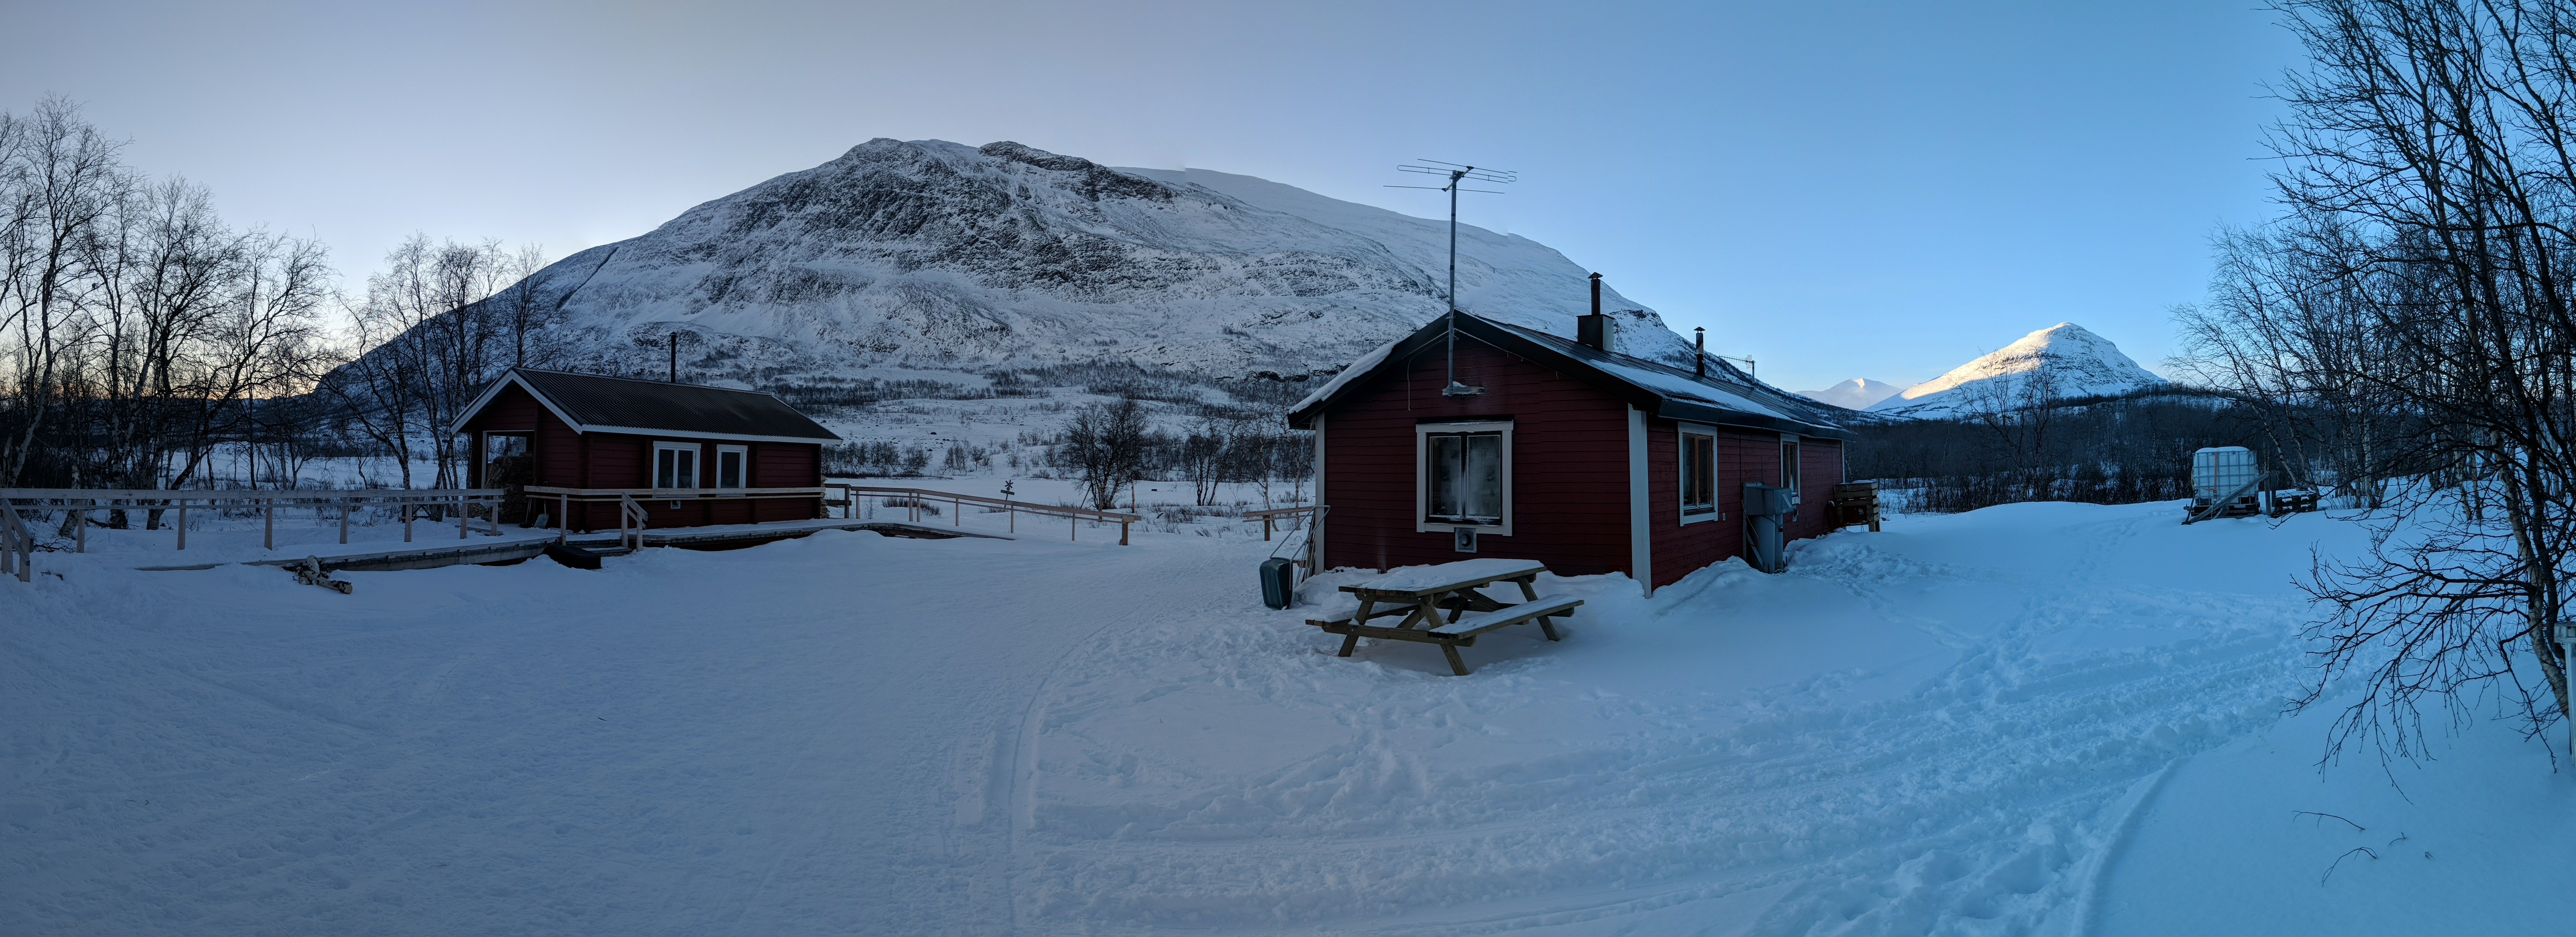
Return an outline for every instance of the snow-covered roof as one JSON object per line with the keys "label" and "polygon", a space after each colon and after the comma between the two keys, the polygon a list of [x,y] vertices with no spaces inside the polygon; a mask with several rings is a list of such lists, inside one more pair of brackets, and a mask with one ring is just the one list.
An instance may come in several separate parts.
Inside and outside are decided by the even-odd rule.
{"label": "snow-covered roof", "polygon": [[[1828,407],[1760,382],[1714,357],[1703,375],[1644,359],[1593,349],[1574,340],[1532,328],[1489,320],[1462,312],[1455,315],[1459,334],[1495,346],[1593,384],[1658,417],[1696,423],[1768,430],[1848,440],[1855,436],[1824,414]],[[1293,425],[1310,425],[1312,418],[1352,388],[1396,366],[1446,335],[1449,318],[1432,320],[1412,335],[1370,351],[1293,407],[1288,418]]]}
{"label": "snow-covered roof", "polygon": [[495,380],[454,422],[451,432],[459,432],[508,386],[520,386],[577,433],[603,432],[782,442],[837,442],[839,437],[773,395],[763,392],[600,375],[514,368]]}

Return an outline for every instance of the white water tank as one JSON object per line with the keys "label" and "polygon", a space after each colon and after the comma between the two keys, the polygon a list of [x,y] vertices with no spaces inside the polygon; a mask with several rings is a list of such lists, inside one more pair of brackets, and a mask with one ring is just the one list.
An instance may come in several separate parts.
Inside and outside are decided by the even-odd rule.
{"label": "white water tank", "polygon": [[[2192,475],[2195,502],[2204,505],[2215,503],[2258,479],[2260,475],[2254,453],[2244,447],[2213,447],[2199,449],[2194,453]],[[2239,497],[2252,497],[2250,492]]]}

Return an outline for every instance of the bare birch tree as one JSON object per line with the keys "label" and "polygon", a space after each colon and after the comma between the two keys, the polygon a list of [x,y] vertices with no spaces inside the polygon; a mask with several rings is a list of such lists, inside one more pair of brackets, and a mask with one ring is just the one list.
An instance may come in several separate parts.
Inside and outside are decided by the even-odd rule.
{"label": "bare birch tree", "polygon": [[2565,615],[2567,577],[2576,539],[2576,267],[2576,11],[2569,0],[2293,0],[2278,8],[2312,60],[2276,88],[2292,114],[2269,141],[2284,166],[2273,178],[2288,216],[2267,233],[2222,240],[2223,281],[2211,308],[2183,316],[2197,358],[2233,392],[2283,406],[2311,406],[2352,427],[2329,434],[2343,481],[2384,489],[2373,552],[2352,562],[2320,562],[2308,587],[2333,613],[2311,628],[2323,671],[2302,706],[2342,698],[2338,675],[2358,676],[2335,745],[2366,737],[2396,756],[2422,755],[2426,706],[2460,720],[2483,693],[2505,700],[2536,734],[2567,715],[2570,695],[2550,625]]}

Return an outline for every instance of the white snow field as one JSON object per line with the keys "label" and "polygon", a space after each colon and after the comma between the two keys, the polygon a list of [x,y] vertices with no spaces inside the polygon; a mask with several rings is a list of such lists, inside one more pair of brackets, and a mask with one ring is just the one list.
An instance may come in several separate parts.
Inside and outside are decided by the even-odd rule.
{"label": "white snow field", "polygon": [[[1588,600],[1559,644],[1515,627],[1463,651],[1475,674],[1453,678],[1429,646],[1368,645],[1346,660],[1295,611],[1262,610],[1252,569],[1266,545],[1241,535],[1170,534],[923,541],[840,532],[725,553],[654,550],[584,573],[549,563],[347,575],[353,596],[301,585],[276,569],[134,572],[135,551],[41,555],[37,582],[0,584],[0,934],[1613,934],[2557,934],[2576,914],[2576,785],[2510,724],[2471,720],[2423,766],[2356,757],[2321,772],[2323,717],[2280,715],[2308,666],[2295,633],[2309,614],[2288,582],[2310,553],[2353,549],[2361,531],[2321,516],[2179,526],[2177,507],[2034,504],[1923,518],[1801,544],[1779,577],[1728,562],[1642,600],[1624,578],[1542,582]],[[1343,571],[1308,584],[1308,601],[1367,575]]]}

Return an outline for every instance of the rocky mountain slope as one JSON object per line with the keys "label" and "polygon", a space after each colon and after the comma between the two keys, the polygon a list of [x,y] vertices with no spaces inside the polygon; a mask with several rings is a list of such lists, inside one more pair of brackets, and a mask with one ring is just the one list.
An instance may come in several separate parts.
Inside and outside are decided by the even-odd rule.
{"label": "rocky mountain slope", "polygon": [[1854,377],[1823,390],[1799,391],[1799,395],[1830,405],[1853,410],[1864,410],[1877,403],[1900,393],[1902,389],[1887,382]]}
{"label": "rocky mountain slope", "polygon": [[[1446,260],[1447,224],[1328,198],[1255,178],[1205,171],[1117,169],[1004,141],[984,146],[880,138],[852,148],[839,158],[697,206],[648,234],[574,254],[537,274],[539,290],[563,313],[557,335],[567,362],[600,370],[661,373],[663,336],[687,331],[682,368],[710,381],[757,367],[768,379],[1117,361],[1213,377],[1329,371],[1441,314]],[[1590,302],[1585,269],[1529,239],[1461,226],[1459,253],[1459,305],[1479,314],[1568,335]],[[1687,344],[1653,312],[1605,290],[1605,308],[1622,315],[1625,346],[1667,359],[1687,360]]]}
{"label": "rocky mountain slope", "polygon": [[2165,386],[2166,381],[2135,363],[2108,340],[2069,322],[2036,331],[2005,347],[1971,361],[1931,381],[1919,384],[1868,407],[1866,412],[1887,417],[1911,419],[1939,419],[1961,417],[1986,407],[2007,406],[2039,396],[2062,400],[2118,395]]}

